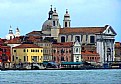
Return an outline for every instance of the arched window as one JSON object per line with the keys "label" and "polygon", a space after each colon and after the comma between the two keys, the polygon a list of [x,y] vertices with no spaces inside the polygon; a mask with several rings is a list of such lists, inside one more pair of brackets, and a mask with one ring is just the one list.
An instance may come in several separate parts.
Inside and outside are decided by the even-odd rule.
{"label": "arched window", "polygon": [[68,63],[68,57],[66,55],[66,60]]}
{"label": "arched window", "polygon": [[54,55],[54,61],[56,61],[56,57]]}
{"label": "arched window", "polygon": [[67,27],[67,22],[65,22],[65,27]]}
{"label": "arched window", "polygon": [[65,42],[65,37],[63,35],[61,38],[61,42]]}
{"label": "arched window", "polygon": [[78,52],[78,48],[76,48],[76,52]]}
{"label": "arched window", "polygon": [[70,26],[70,21],[69,23],[69,28]]}
{"label": "arched window", "polygon": [[10,36],[10,41],[12,38],[12,36]]}
{"label": "arched window", "polygon": [[62,55],[61,60],[62,61],[64,61],[64,57]]}
{"label": "arched window", "polygon": [[53,21],[53,26],[55,26],[55,21]]}

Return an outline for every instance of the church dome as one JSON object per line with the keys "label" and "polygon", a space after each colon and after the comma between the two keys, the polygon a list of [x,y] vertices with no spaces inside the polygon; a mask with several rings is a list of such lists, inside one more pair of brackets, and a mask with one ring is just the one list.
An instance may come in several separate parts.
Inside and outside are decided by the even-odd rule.
{"label": "church dome", "polygon": [[50,31],[52,26],[52,20],[47,20],[43,23],[42,27],[42,31]]}

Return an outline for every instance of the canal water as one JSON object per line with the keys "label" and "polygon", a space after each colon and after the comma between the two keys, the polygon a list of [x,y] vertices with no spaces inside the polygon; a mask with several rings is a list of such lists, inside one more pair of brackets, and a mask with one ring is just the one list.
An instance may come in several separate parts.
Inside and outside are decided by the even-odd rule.
{"label": "canal water", "polygon": [[25,70],[20,70],[22,71],[16,70],[0,71],[0,84],[121,84],[121,69],[109,69],[107,70],[27,70],[29,71]]}

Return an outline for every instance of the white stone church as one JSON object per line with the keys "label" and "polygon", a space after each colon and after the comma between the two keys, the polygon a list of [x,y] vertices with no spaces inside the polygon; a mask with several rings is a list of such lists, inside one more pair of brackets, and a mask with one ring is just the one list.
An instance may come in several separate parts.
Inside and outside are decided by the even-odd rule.
{"label": "white stone church", "polygon": [[114,44],[116,33],[113,28],[109,25],[105,25],[104,27],[71,27],[71,23],[70,16],[68,12],[68,10],[66,10],[66,14],[64,16],[63,23],[63,27],[61,27],[59,21],[58,14],[56,10],[57,9],[52,10],[52,7],[51,7],[49,12],[49,16],[47,20],[46,20],[42,26],[42,33],[44,34],[43,37],[54,37],[59,42],[75,42],[77,40],[82,44],[86,45],[87,44],[92,44],[96,46],[96,50],[98,54],[99,52],[100,57],[100,61],[101,63],[105,63],[110,61],[114,61]]}

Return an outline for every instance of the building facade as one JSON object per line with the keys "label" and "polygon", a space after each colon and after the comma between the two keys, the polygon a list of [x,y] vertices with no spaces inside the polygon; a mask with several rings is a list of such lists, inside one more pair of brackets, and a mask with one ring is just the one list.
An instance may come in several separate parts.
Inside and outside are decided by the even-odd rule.
{"label": "building facade", "polygon": [[81,62],[82,61],[81,50],[81,44],[77,39],[74,43],[73,48],[73,62]]}
{"label": "building facade", "polygon": [[83,61],[92,62],[94,62],[99,63],[100,59],[100,55],[97,53],[95,52],[97,51],[90,51],[84,50],[86,51],[82,51],[81,53]]}
{"label": "building facade", "polygon": [[73,55],[73,43],[71,42],[66,42],[64,43],[57,43],[53,44],[52,48],[52,52],[53,60],[54,61],[57,63],[66,62],[72,62],[73,60],[72,53]]}
{"label": "building facade", "polygon": [[115,61],[121,61],[121,42],[115,42]]}
{"label": "building facade", "polygon": [[10,54],[11,51],[10,46],[0,46],[0,62],[11,62],[11,52]]}
{"label": "building facade", "polygon": [[48,62],[53,60],[52,57],[52,42],[43,42],[39,41],[41,42],[37,42],[33,43],[43,48],[43,60],[44,62]]}
{"label": "building facade", "polygon": [[33,62],[38,63],[42,63],[43,61],[43,48],[40,47],[34,44],[22,44],[18,46],[12,48],[12,53],[11,62],[16,63],[22,62],[23,63],[32,63]]}

